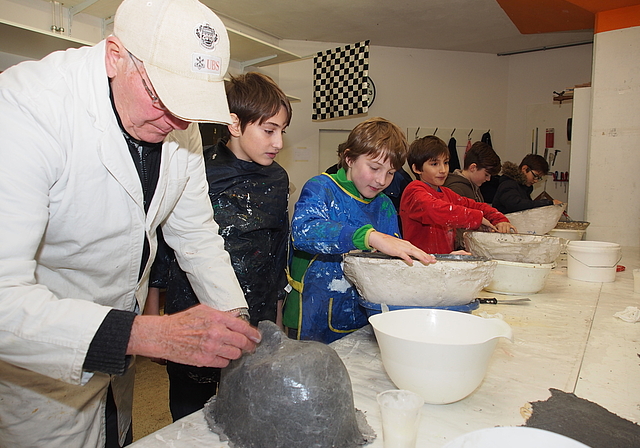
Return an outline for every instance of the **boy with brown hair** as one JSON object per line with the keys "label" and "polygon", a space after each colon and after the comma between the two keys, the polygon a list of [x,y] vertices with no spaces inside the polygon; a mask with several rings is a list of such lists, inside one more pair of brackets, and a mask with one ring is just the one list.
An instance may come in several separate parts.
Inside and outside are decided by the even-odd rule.
{"label": "boy with brown hair", "polygon": [[407,162],[418,179],[408,185],[402,196],[400,211],[404,237],[418,247],[429,253],[446,254],[455,250],[455,229],[478,229],[481,225],[488,226],[491,230],[505,233],[516,230],[504,215],[489,205],[459,195],[443,185],[448,175],[449,150],[446,144],[436,136],[427,136],[416,140],[410,145]]}
{"label": "boy with brown hair", "polygon": [[501,169],[501,160],[491,146],[481,141],[476,141],[466,153],[464,159],[464,166],[462,170],[458,169],[448,175],[444,185],[460,195],[479,202],[485,202],[479,187],[492,177],[499,174]]}
{"label": "boy with brown hair", "polygon": [[391,182],[395,172],[405,163],[407,143],[405,136],[398,126],[382,118],[372,118],[359,124],[351,131],[340,155],[338,172],[331,175],[324,173],[309,180],[302,189],[292,220],[292,242],[293,252],[290,284],[293,289],[287,298],[284,314],[284,325],[289,328],[290,337],[330,343],[366,325],[367,317],[364,308],[359,306],[357,289],[345,278],[342,268],[342,255],[353,250],[375,250],[402,258],[409,264],[413,263],[412,257],[424,263],[434,263],[435,259],[407,241],[400,239],[396,210],[390,199],[382,192]]}
{"label": "boy with brown hair", "polygon": [[[283,146],[283,135],[291,120],[292,108],[286,96],[271,78],[260,73],[250,72],[231,79],[227,87],[227,99],[231,116],[231,124],[227,126],[228,136],[217,144],[204,150],[205,165],[209,188],[209,195],[217,222],[234,270],[249,306],[247,319],[253,326],[263,319],[281,324],[282,304],[285,297],[288,235],[289,231],[288,202],[289,179],[287,173],[274,159]],[[210,397],[216,393],[221,369],[197,367],[168,362],[167,367],[170,383],[170,408],[174,421],[201,408]],[[171,314],[198,304],[198,300],[185,274],[174,259],[170,264],[164,313]]]}

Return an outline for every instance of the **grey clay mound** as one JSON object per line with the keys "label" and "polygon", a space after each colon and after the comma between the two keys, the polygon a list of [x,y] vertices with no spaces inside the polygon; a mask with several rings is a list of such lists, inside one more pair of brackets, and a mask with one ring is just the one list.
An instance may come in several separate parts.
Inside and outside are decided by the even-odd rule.
{"label": "grey clay mound", "polygon": [[290,340],[273,322],[263,321],[259,325],[262,335],[262,341],[254,353],[245,355],[223,369],[218,394],[208,401],[204,408],[205,417],[211,429],[236,448],[351,448],[366,444],[375,439],[375,433],[367,423],[364,414],[354,408],[351,382],[346,368],[333,348],[319,342]]}

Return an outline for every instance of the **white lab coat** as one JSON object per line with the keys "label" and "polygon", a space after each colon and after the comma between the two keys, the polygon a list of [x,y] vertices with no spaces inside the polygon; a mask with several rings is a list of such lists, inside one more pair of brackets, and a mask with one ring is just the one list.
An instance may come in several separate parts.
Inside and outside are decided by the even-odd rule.
{"label": "white lab coat", "polygon": [[[196,125],[169,135],[163,145],[159,181],[147,215],[144,211],[142,186],[110,103],[103,42],[93,47],[57,52],[38,62],[25,62],[0,74],[0,447],[103,447],[105,389],[112,380],[122,432],[129,426],[133,371],[121,378],[96,373],[87,383],[81,370],[91,340],[111,307],[132,311],[144,308],[149,272],[156,250],[156,227],[162,225],[165,239],[176,251],[181,266],[188,274],[201,301],[223,311],[247,306],[220,237],[208,196],[199,132]],[[142,278],[138,281],[145,232],[150,242],[151,254]]]}

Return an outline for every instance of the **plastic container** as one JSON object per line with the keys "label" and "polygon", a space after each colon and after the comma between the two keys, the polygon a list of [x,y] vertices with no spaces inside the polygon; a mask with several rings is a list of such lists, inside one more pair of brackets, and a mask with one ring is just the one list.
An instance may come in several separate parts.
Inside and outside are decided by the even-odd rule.
{"label": "plastic container", "polygon": [[483,318],[469,314],[446,310],[426,309],[407,309],[378,314],[369,318],[379,345],[383,365],[390,378],[398,388],[409,390],[423,397],[427,404],[445,404],[461,400],[471,394],[481,383],[484,378],[491,357],[500,337],[504,337],[512,340],[512,331],[509,325],[501,319],[493,318]]}
{"label": "plastic container", "polygon": [[592,282],[614,282],[615,278],[617,265],[621,258],[621,249],[619,244],[599,241],[570,241],[567,246],[567,274],[570,279]]}
{"label": "plastic container", "polygon": [[424,399],[413,392],[405,390],[387,390],[377,395],[377,399],[382,417],[383,437],[384,448],[416,448],[416,444],[419,427],[422,408],[424,404]]}
{"label": "plastic container", "polygon": [[553,263],[542,264],[513,262],[497,260],[497,266],[491,281],[485,290],[496,293],[516,295],[529,294],[535,294],[544,288],[547,277],[554,265]]}
{"label": "plastic container", "polygon": [[555,237],[562,238],[568,241],[577,241],[582,240],[587,230],[573,229],[563,229],[555,228],[549,231],[549,235]]}
{"label": "plastic container", "polygon": [[[464,305],[451,306],[433,307],[407,306],[387,305],[389,311],[393,311],[403,309],[440,309],[470,313],[474,310],[479,308],[479,303],[477,299],[469,303]],[[382,312],[382,304],[370,302],[361,297],[359,297],[358,301],[365,310],[368,317]]]}

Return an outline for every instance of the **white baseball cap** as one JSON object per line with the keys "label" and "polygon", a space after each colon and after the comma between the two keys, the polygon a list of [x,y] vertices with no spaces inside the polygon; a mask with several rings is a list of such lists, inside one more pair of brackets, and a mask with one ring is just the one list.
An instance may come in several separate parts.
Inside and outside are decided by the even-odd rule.
{"label": "white baseball cap", "polygon": [[154,89],[164,105],[175,116],[186,121],[200,122],[231,123],[223,78],[228,68],[230,55],[228,35],[224,24],[212,10],[196,0],[124,0],[117,10],[114,21],[114,34],[131,54],[142,61]]}

